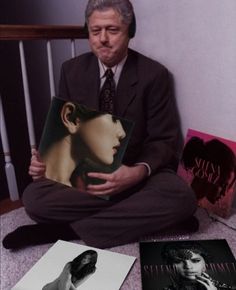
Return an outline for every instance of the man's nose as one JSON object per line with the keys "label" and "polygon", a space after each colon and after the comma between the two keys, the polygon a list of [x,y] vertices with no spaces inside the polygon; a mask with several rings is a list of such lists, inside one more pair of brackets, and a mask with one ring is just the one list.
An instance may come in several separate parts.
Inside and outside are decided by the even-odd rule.
{"label": "man's nose", "polygon": [[102,29],[100,35],[100,41],[103,43],[107,42],[108,38],[107,32],[106,29]]}

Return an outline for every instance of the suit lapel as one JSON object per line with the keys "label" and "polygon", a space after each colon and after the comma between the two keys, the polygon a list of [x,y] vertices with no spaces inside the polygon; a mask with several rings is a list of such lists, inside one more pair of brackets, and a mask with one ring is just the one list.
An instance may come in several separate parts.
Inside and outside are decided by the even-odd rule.
{"label": "suit lapel", "polygon": [[93,55],[87,66],[84,71],[84,73],[80,75],[83,76],[82,83],[82,87],[86,88],[86,92],[84,92],[85,95],[83,96],[84,100],[84,102],[89,108],[97,110],[99,109],[99,102],[98,97],[100,85],[99,68],[97,58]]}
{"label": "suit lapel", "polygon": [[[122,71],[118,84],[117,89],[117,93],[115,103],[115,110],[114,114],[120,116],[124,116],[127,109],[129,105],[136,96],[136,85],[138,80],[137,73],[137,65],[136,56],[132,50],[129,50],[127,59]],[[100,80],[99,67],[97,58],[93,55],[90,60],[86,67],[83,74],[81,74],[82,87],[86,88],[86,91],[84,92],[81,101],[87,106],[96,110],[99,110],[99,102]]]}
{"label": "suit lapel", "polygon": [[115,106],[116,110],[115,110],[114,114],[121,116],[124,116],[127,109],[129,105],[135,97],[136,95],[136,84],[138,80],[137,73],[136,60],[135,56],[131,50],[129,50],[127,59],[125,64],[121,73],[120,79],[118,83],[117,89],[117,93],[115,102]]}

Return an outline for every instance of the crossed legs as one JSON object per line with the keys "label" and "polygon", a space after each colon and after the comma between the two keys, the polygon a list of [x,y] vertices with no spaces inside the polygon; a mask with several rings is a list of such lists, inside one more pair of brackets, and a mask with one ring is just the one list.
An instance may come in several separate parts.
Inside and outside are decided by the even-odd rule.
{"label": "crossed legs", "polygon": [[[60,238],[70,240],[70,239],[81,238],[88,245],[100,248],[105,248],[137,241],[142,237],[156,234],[165,229],[180,223],[192,216],[196,209],[196,199],[192,191],[175,173],[168,171],[163,171],[152,176],[144,183],[135,188],[110,199],[106,200],[92,196],[61,184],[45,179],[34,182],[27,187],[23,195],[23,201],[26,211],[33,220],[40,224],[49,225],[56,229],[57,235],[61,227],[65,237],[56,235],[55,239]],[[48,243],[46,236],[44,241]]]}

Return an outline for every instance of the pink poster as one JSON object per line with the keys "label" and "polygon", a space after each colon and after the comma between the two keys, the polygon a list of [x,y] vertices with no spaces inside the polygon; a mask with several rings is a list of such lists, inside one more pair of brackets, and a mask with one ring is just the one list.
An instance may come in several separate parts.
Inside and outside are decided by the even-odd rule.
{"label": "pink poster", "polygon": [[189,128],[187,134],[181,160],[178,169],[178,174],[191,186],[195,193],[200,206],[207,209],[210,212],[218,215],[224,218],[229,216],[234,196],[236,185],[236,141],[229,140],[219,137],[190,129]]}

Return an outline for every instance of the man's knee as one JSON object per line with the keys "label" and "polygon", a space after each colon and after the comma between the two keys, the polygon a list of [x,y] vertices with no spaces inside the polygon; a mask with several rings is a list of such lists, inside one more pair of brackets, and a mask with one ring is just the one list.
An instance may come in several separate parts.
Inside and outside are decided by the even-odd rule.
{"label": "man's knee", "polygon": [[180,216],[182,216],[182,218],[187,218],[195,213],[196,209],[197,209],[197,200],[194,192],[192,189],[183,179],[176,175],[176,185],[175,185],[178,198],[176,204],[176,209],[179,213]]}
{"label": "man's knee", "polygon": [[197,202],[196,197],[193,191],[184,180],[177,175],[173,172],[162,172],[156,176],[153,184],[152,185],[153,189],[155,187],[156,193],[160,202],[161,202],[161,206],[166,208],[166,210],[178,218],[183,219],[187,218],[192,215],[193,215],[197,208]]}
{"label": "man's knee", "polygon": [[45,218],[47,210],[47,204],[45,200],[41,194],[39,197],[39,192],[37,191],[36,182],[33,182],[27,186],[24,191],[22,197],[22,201],[26,211],[31,218],[36,221],[41,221],[41,219]]}

